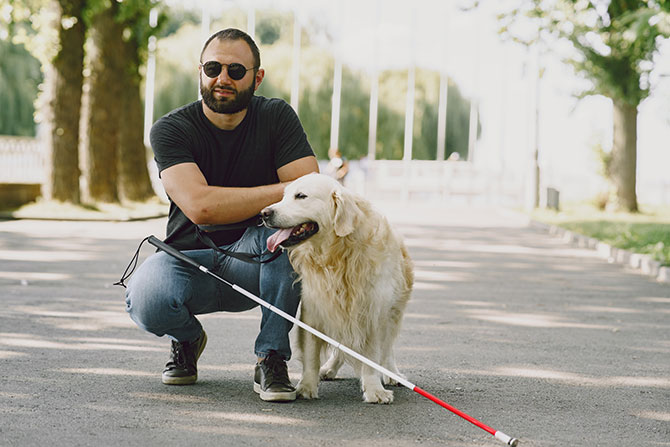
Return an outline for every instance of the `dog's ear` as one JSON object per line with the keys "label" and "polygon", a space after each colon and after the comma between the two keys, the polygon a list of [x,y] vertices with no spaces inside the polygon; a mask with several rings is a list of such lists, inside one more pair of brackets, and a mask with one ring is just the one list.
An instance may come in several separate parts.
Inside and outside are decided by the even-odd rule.
{"label": "dog's ear", "polygon": [[333,198],[335,210],[334,225],[335,234],[340,237],[346,236],[352,233],[354,230],[361,213],[352,195],[347,191],[339,187],[333,194]]}

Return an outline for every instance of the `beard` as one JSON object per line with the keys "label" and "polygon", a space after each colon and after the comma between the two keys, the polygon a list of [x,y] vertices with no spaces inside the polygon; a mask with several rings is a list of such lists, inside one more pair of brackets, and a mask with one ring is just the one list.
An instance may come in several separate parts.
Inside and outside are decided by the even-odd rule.
{"label": "beard", "polygon": [[214,95],[213,91],[217,86],[210,88],[202,84],[202,80],[200,80],[200,91],[204,102],[210,109],[216,113],[227,114],[232,114],[237,113],[247,108],[254,94],[254,84],[253,82],[247,90],[238,91],[232,87],[218,87],[235,93],[234,97],[217,99]]}

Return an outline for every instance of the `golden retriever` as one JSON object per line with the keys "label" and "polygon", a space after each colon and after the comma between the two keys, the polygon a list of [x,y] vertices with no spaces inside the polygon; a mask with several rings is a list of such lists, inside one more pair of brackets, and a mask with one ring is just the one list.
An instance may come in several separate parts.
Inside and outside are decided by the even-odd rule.
{"label": "golden retriever", "polygon": [[[266,226],[280,229],[267,240],[268,250],[273,251],[280,246],[288,250],[289,258],[302,284],[302,293],[300,313],[302,321],[400,376],[395,362],[393,346],[399,331],[404,311],[410,296],[414,278],[412,262],[401,238],[393,231],[386,218],[376,211],[368,201],[341,186],[336,180],[321,174],[309,174],[298,179],[287,186],[282,200],[264,209],[261,213]],[[327,343],[298,327],[297,357],[301,357],[303,366],[302,377],[297,386],[298,395],[308,399],[317,398],[319,379],[333,379],[345,360],[351,364],[360,380],[364,401],[372,403],[392,403],[393,392],[384,388],[383,384],[397,384],[391,378],[383,376],[374,369],[333,348],[326,363],[320,368],[322,350],[326,348]]]}

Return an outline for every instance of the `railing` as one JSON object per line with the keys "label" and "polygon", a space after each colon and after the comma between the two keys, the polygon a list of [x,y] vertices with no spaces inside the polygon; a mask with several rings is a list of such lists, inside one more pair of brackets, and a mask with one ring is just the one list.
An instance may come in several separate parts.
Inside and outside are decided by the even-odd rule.
{"label": "railing", "polygon": [[46,151],[44,146],[41,141],[35,138],[7,136],[0,136],[0,183],[9,183],[40,184],[46,182]]}
{"label": "railing", "polygon": [[464,161],[444,161],[414,160],[407,162],[400,160],[377,160],[370,164],[365,174],[367,193],[373,196],[392,198],[399,200],[433,200],[449,202],[500,204],[518,206],[523,203],[524,187],[522,180],[508,176],[504,176],[499,172],[491,172]]}
{"label": "railing", "polygon": [[[491,203],[512,206],[523,205],[527,186],[521,177],[483,169],[469,162],[459,161],[443,161],[413,160],[409,162],[398,160],[376,160],[372,162],[360,161],[350,161],[350,173],[345,180],[346,186],[372,197],[399,200],[437,200],[446,202]],[[48,168],[48,155],[45,145],[37,138],[0,136],[0,183],[41,184],[46,183]],[[638,178],[638,189],[639,201],[651,204],[670,204],[670,180]],[[584,179],[577,178],[562,184],[566,189],[560,196],[570,197],[569,188],[581,188],[584,194]],[[160,191],[160,185],[154,163],[149,161],[152,179]],[[322,160],[321,167],[323,173],[327,162]],[[585,200],[590,197],[578,197]]]}

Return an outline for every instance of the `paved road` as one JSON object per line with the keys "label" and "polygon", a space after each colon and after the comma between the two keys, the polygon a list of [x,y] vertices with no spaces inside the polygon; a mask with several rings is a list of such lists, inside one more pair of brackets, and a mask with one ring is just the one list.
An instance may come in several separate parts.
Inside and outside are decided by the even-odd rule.
{"label": "paved road", "polygon": [[[370,446],[490,446],[503,445],[484,432],[406,388],[396,389],[396,402],[387,407],[364,404],[350,368],[343,369],[341,379],[321,385],[321,400],[272,405],[259,400],[252,390],[253,340],[258,329],[260,310],[237,315],[215,314],[201,318],[211,340],[200,361],[200,381],[190,387],[167,387],[160,383],[160,372],[168,354],[168,341],[140,332],[125,315],[122,289],[110,286],[120,276],[141,238],[150,234],[163,235],[164,220],[124,223],[0,221],[0,445],[5,446],[207,446],[211,445]],[[416,285],[397,347],[398,364],[409,380],[491,426],[521,439],[521,446],[670,446],[670,286],[598,259],[592,251],[567,246],[537,229],[529,228],[519,216],[499,210],[396,205],[381,206],[404,235],[416,264]],[[290,362],[291,376],[296,381],[300,366]],[[142,258],[153,252],[144,246]]]}

